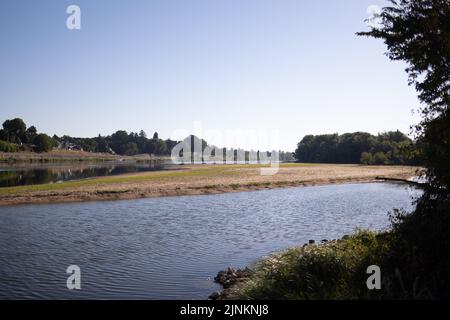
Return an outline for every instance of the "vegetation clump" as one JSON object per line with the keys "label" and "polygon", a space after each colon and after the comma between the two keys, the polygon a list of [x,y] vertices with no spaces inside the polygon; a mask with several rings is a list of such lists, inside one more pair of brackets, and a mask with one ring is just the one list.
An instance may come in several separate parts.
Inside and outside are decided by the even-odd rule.
{"label": "vegetation clump", "polygon": [[351,299],[364,297],[368,298],[376,296],[379,292],[367,290],[366,282],[367,276],[366,270],[369,265],[379,265],[382,261],[382,256],[390,250],[389,233],[376,233],[368,231],[358,231],[357,233],[339,240],[330,241],[320,245],[311,244],[288,249],[274,254],[257,262],[251,269],[251,275],[227,290],[222,297],[226,299],[269,299],[273,300],[280,299],[296,300],[325,299]]}

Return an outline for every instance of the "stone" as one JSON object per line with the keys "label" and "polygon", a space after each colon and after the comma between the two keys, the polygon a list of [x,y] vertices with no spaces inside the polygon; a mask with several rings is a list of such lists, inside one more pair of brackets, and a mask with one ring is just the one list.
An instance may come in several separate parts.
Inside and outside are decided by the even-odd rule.
{"label": "stone", "polygon": [[208,298],[211,300],[219,300],[221,295],[220,292],[213,292]]}

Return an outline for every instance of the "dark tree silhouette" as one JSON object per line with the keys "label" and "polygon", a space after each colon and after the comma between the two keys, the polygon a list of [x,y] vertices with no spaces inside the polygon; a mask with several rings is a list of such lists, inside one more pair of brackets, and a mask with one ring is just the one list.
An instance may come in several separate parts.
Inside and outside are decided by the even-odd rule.
{"label": "dark tree silhouette", "polygon": [[449,117],[450,93],[450,0],[391,0],[392,6],[384,8],[380,16],[382,26],[366,32],[360,32],[359,35],[383,39],[388,49],[387,55],[390,59],[406,61],[408,65],[406,71],[409,76],[409,83],[415,87],[419,94],[419,98],[423,105],[422,110],[423,120],[415,127],[416,131],[423,143],[429,176],[432,180],[432,184],[437,188],[444,185],[448,190],[450,186],[450,121]]}
{"label": "dark tree silhouette", "polygon": [[408,66],[409,83],[415,87],[423,104],[422,111],[423,119],[415,128],[423,149],[427,170],[427,177],[431,182],[418,202],[415,211],[410,214],[399,213],[393,216],[393,232],[389,251],[385,258],[383,267],[385,280],[389,285],[389,296],[399,298],[450,298],[450,242],[448,237],[450,229],[450,116],[449,112],[450,74],[450,0],[400,0],[391,1],[392,5],[383,9],[381,16],[381,26],[358,34],[383,39],[388,49],[387,55],[390,59],[406,61]]}

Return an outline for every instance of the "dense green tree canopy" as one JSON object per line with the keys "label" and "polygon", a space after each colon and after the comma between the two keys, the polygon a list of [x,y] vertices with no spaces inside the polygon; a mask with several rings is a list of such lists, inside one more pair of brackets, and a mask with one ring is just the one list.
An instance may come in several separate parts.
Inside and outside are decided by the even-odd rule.
{"label": "dense green tree canopy", "polygon": [[295,152],[295,157],[299,162],[316,163],[352,163],[375,164],[415,164],[420,163],[420,159],[417,148],[414,142],[401,132],[397,131],[393,131],[380,134],[376,136],[363,132],[348,133],[341,135],[336,134],[316,135],[307,135],[299,143]]}
{"label": "dense green tree canopy", "polygon": [[34,126],[27,127],[24,121],[19,118],[3,121],[3,129],[0,130],[0,140],[3,141],[0,151],[15,152],[22,150],[31,150],[39,152],[48,151],[57,145],[56,141],[46,135],[38,134],[36,127]]}
{"label": "dense green tree canopy", "polygon": [[26,142],[26,125],[23,120],[19,118],[17,118],[10,120],[6,120],[3,124],[3,134],[5,137],[7,141],[20,144]]}
{"label": "dense green tree canopy", "polygon": [[36,152],[47,152],[51,150],[54,146],[54,142],[53,142],[52,138],[45,134],[41,133],[36,136],[33,141],[34,147]]}

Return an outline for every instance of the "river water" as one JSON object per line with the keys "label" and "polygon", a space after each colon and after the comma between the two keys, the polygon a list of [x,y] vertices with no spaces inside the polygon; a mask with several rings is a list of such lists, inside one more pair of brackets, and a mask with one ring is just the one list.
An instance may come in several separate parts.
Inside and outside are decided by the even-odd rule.
{"label": "river water", "polygon": [[167,161],[159,160],[154,160],[140,163],[134,162],[110,162],[98,163],[41,164],[16,164],[12,165],[0,164],[0,187],[8,187],[30,185],[53,183],[57,183],[65,181],[76,180],[105,176],[110,176],[128,173],[133,173],[162,170],[175,167]]}
{"label": "river water", "polygon": [[[338,238],[359,228],[382,229],[389,227],[388,212],[395,208],[412,209],[411,198],[419,195],[419,191],[401,184],[367,183],[279,189],[214,195],[190,196],[115,201],[0,207],[0,298],[69,299],[75,298],[88,299],[129,299],[133,298],[154,299],[205,299],[212,292],[221,289],[211,280],[219,271],[229,266],[243,267],[274,251],[296,245],[301,245],[311,239],[319,240]],[[81,290],[68,290],[66,268],[70,265],[78,265],[81,269]]]}

